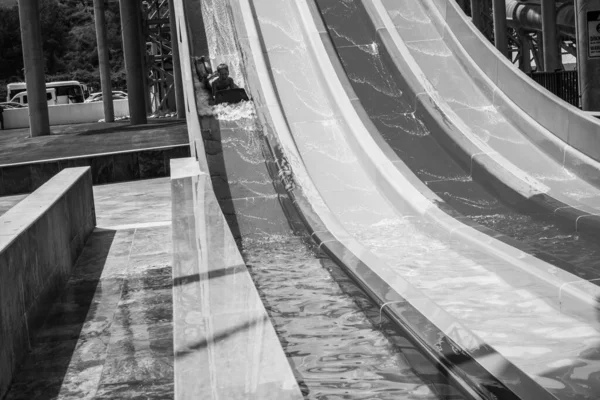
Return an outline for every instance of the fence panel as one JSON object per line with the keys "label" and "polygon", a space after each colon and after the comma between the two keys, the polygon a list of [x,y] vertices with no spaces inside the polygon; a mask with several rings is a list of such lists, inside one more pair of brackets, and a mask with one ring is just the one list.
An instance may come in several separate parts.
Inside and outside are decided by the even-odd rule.
{"label": "fence panel", "polygon": [[572,71],[540,72],[533,72],[528,74],[533,80],[565,101],[577,107],[580,107],[580,99],[579,92],[577,70]]}

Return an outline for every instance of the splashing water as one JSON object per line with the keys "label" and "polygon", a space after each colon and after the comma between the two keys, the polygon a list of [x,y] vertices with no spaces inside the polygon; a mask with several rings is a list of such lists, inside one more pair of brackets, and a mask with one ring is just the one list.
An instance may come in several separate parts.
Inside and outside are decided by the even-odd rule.
{"label": "splashing water", "polygon": [[245,119],[252,119],[256,117],[256,112],[253,101],[243,101],[237,104],[233,104],[225,103],[213,106],[212,108],[213,114],[218,120],[231,121],[235,121]]}

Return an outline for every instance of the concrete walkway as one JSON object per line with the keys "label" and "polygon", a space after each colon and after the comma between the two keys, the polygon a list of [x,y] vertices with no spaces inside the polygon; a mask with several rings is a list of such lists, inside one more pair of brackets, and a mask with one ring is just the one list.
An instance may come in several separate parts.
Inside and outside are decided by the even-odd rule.
{"label": "concrete walkway", "polygon": [[105,399],[128,398],[161,399],[173,398],[173,363],[171,262],[172,258],[170,178],[96,186],[94,191],[98,224],[96,229],[88,241],[63,294],[55,303],[46,322],[31,345],[31,352],[20,366],[6,399]]}

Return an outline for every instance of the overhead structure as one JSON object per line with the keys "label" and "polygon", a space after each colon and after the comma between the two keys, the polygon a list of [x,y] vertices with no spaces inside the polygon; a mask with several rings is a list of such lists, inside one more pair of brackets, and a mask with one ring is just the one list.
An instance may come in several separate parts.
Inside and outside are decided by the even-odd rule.
{"label": "overhead structure", "polygon": [[[462,0],[457,2],[472,19],[475,26],[504,53],[504,46],[502,32],[506,32],[508,55],[511,61],[516,64],[526,73],[555,73],[554,82],[551,86],[563,89],[567,86],[573,86],[567,96],[575,100],[570,103],[589,111],[600,111],[600,0],[472,0],[466,1]],[[506,19],[502,18],[501,4],[505,5]]]}
{"label": "overhead structure", "polygon": [[183,91],[181,87],[181,79],[179,67],[179,58],[177,46],[177,38],[175,24],[175,18],[171,18],[172,1],[164,0],[149,0],[143,2],[143,31],[146,47],[146,57],[147,83],[150,96],[151,112],[156,113],[173,112],[178,111],[178,117],[184,116],[183,103]]}

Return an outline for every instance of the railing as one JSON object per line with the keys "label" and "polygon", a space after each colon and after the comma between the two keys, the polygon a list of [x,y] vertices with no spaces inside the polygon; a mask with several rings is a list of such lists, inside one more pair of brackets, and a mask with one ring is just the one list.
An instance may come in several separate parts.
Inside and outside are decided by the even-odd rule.
{"label": "railing", "polygon": [[571,71],[543,72],[533,72],[528,74],[532,79],[545,88],[568,103],[577,107],[580,107],[580,100],[577,70]]}

